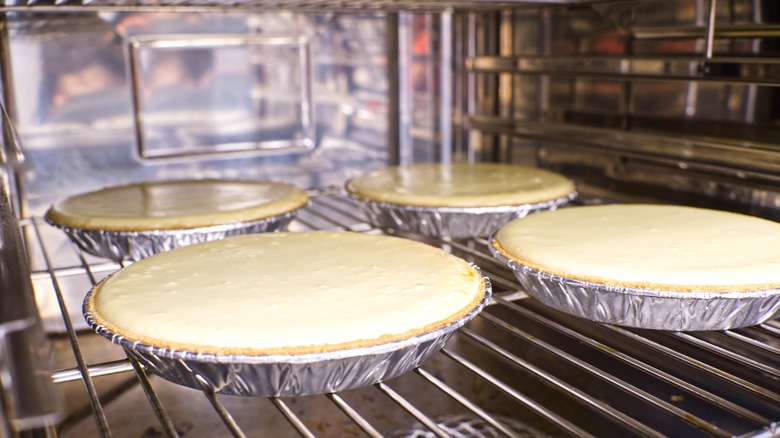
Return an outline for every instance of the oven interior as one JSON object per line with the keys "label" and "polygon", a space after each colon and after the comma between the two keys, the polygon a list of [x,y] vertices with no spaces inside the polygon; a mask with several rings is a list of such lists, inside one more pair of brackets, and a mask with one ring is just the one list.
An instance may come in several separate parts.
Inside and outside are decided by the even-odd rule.
{"label": "oven interior", "polygon": [[189,1],[67,0],[4,3],[1,44],[3,111],[0,289],[0,438],[22,436],[212,437],[217,436],[773,436],[780,435],[780,323],[772,320],[754,327],[716,332],[668,332],[633,329],[590,322],[549,309],[527,296],[509,271],[488,253],[486,239],[437,239],[406,235],[442,248],[477,264],[491,279],[495,296],[484,312],[455,335],[440,353],[411,373],[370,387],[320,396],[269,398],[230,397],[179,387],[148,373],[121,349],[88,330],[81,315],[81,299],[93,284],[124,265],[79,252],[62,233],[41,219],[47,207],[63,197],[108,185],[189,177],[266,178],[290,182],[308,190],[313,202],[291,223],[290,230],[325,229],[394,234],[393,230],[374,230],[341,187],[347,178],[390,164],[432,161],[508,162],[558,170],[578,183],[579,196],[573,203],[664,202],[730,210],[777,220],[780,216],[778,149],[780,6],[769,0],[523,1],[496,2],[391,0]]}

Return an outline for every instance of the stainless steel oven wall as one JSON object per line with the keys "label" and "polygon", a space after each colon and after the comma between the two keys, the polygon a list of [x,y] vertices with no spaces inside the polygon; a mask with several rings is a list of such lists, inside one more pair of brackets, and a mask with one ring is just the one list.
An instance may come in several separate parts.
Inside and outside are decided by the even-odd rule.
{"label": "stainless steel oven wall", "polygon": [[[22,218],[40,217],[51,204],[71,195],[96,188],[136,181],[207,177],[264,178],[286,181],[307,189],[340,186],[350,177],[391,162],[448,160],[437,132],[448,125],[449,106],[441,103],[441,80],[450,72],[439,56],[452,37],[440,38],[440,29],[449,22],[436,13],[331,13],[321,12],[227,13],[216,11],[207,13],[102,12],[56,13],[29,12],[7,15],[4,66],[7,105],[18,129],[23,162],[15,157],[16,149],[9,146],[5,155],[18,184],[12,199],[19,201]],[[32,280],[46,331],[64,331],[51,282]],[[67,266],[71,249],[65,241],[45,259],[38,245],[28,245],[31,270],[42,270],[49,262],[57,267]],[[83,284],[64,296],[77,328],[85,328],[79,304],[88,285]],[[388,58],[388,46],[394,46],[397,53]],[[390,136],[388,131],[401,132],[405,135]]]}
{"label": "stainless steel oven wall", "polygon": [[66,196],[103,186],[141,180],[205,177],[274,178],[309,188],[341,184],[346,177],[387,163],[387,61],[385,55],[385,17],[381,14],[298,13],[87,13],[64,14],[10,14],[7,19],[8,61],[6,67],[8,104],[21,137],[27,163],[18,169],[26,216],[40,215],[50,204]]}
{"label": "stainless steel oven wall", "polygon": [[[214,13],[119,14],[123,0],[57,1],[39,0],[6,17],[4,90],[24,142],[25,161],[12,167],[22,184],[26,213],[17,224],[8,207],[7,190],[0,190],[0,223],[13,239],[0,246],[0,259],[22,260],[20,274],[2,279],[24,284],[23,299],[29,302],[25,255],[44,325],[51,328],[48,316],[69,309],[75,322],[84,290],[120,266],[74,252],[62,232],[46,225],[39,216],[50,202],[86,188],[132,180],[200,176],[275,177],[307,186],[338,184],[352,173],[390,162],[456,159],[528,162],[560,170],[577,179],[584,194],[578,201],[645,200],[711,205],[777,217],[776,85],[780,82],[776,62],[777,8],[774,1],[550,0],[570,6],[505,2],[498,8],[488,2],[401,0],[284,2],[292,7],[446,8],[441,14],[254,13],[253,7],[280,6],[270,0],[176,2],[176,10],[196,8]],[[424,367],[388,384],[336,396],[262,400],[197,394],[147,375],[104,340],[82,330],[67,338],[53,335],[56,385],[65,392],[65,419],[55,428],[21,436],[109,436],[157,436],[161,434],[199,436],[234,434],[281,436],[387,434],[441,421],[483,418],[511,434],[518,420],[539,430],[517,427],[517,433],[586,436],[766,436],[778,434],[778,323],[736,331],[691,333],[642,332],[595,324],[556,313],[525,296],[509,272],[495,264],[482,241],[431,241],[480,265],[491,277],[497,301]],[[376,231],[362,221],[354,203],[329,191],[315,191],[312,203],[297,219],[299,229],[331,228]],[[47,376],[48,372],[9,366],[0,359],[0,409],[7,415],[9,400],[29,391],[29,375]],[[22,418],[33,426],[52,424],[54,415],[41,404]],[[9,416],[0,418],[0,438],[29,426]],[[161,11],[173,4],[146,0],[132,4]],[[23,353],[33,337],[23,333],[11,340]],[[69,306],[45,304],[62,291]],[[4,330],[21,318],[11,313],[0,320]],[[19,226],[28,240],[25,254],[15,231]],[[495,12],[467,12],[464,7],[487,7]],[[104,93],[93,93],[96,84],[109,85]],[[223,13],[234,6],[251,14]],[[66,107],[75,95],[83,103]]]}
{"label": "stainless steel oven wall", "polygon": [[617,1],[597,3],[583,7],[547,7],[482,14],[465,14],[457,18],[460,28],[473,32],[457,52],[464,60],[460,74],[469,81],[457,112],[468,114],[454,130],[468,131],[460,148],[478,160],[529,162],[560,170],[578,179],[585,191],[635,199],[653,199],[745,211],[777,219],[779,166],[778,143],[779,94],[780,4],[766,0],[699,1],[695,0],[653,0],[638,2]]}

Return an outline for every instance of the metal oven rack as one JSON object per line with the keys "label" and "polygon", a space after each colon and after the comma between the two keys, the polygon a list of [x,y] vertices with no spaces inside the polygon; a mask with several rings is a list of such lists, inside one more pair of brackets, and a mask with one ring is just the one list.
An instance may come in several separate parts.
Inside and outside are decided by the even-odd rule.
{"label": "metal oven rack", "polygon": [[[484,239],[461,241],[425,240],[478,264],[493,282],[495,295],[490,306],[451,339],[442,351],[413,372],[375,386],[337,394],[264,400],[222,396],[181,388],[146,373],[139,364],[123,356],[120,347],[110,345],[118,355],[112,359],[91,359],[89,350],[94,342],[104,349],[109,342],[66,321],[68,354],[76,359],[76,365],[53,372],[53,379],[63,387],[74,387],[79,394],[68,405],[84,405],[70,411],[56,432],[62,436],[140,436],[132,427],[140,426],[144,436],[283,436],[290,435],[313,436],[441,436],[531,436],[543,435],[606,436],[772,436],[780,433],[780,323],[774,321],[751,328],[719,332],[686,333],[645,331],[592,323],[549,310],[524,294],[508,271],[490,256]],[[36,288],[46,287],[62,298],[66,288],[76,284],[86,287],[121,266],[73,251],[72,263],[53,259],[54,246],[69,245],[63,234],[36,217],[19,223],[28,240]],[[312,193],[312,202],[291,225],[292,230],[325,229],[380,233],[368,225],[354,203],[334,189]],[[200,421],[212,427],[206,435],[197,435]],[[139,399],[147,399],[146,407],[137,403]],[[197,412],[195,405],[208,408]]]}
{"label": "metal oven rack", "polygon": [[179,11],[206,9],[241,10],[277,10],[358,11],[438,11],[454,9],[481,10],[499,10],[503,8],[514,8],[532,5],[584,5],[617,0],[510,0],[496,1],[474,0],[449,0],[445,2],[433,0],[201,0],[197,1],[185,0],[28,0],[18,1],[12,0],[4,3],[3,10],[15,12],[46,11],[68,12],[89,10],[94,11],[102,9],[111,10]]}

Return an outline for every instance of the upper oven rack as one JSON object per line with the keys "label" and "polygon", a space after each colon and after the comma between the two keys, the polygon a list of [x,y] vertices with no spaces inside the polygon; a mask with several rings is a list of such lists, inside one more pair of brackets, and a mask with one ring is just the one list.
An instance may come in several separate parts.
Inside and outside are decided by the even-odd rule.
{"label": "upper oven rack", "polygon": [[[510,272],[489,255],[485,240],[446,241],[429,239],[423,241],[440,247],[479,265],[492,281],[495,294],[489,308],[454,336],[444,350],[412,373],[375,386],[341,394],[296,398],[271,398],[264,409],[284,419],[295,433],[308,437],[318,435],[317,425],[299,404],[318,397],[343,417],[351,432],[379,437],[388,432],[382,418],[398,414],[407,420],[398,426],[418,423],[419,436],[448,436],[453,432],[490,428],[500,436],[515,436],[525,430],[507,417],[526,418],[542,425],[545,433],[584,436],[662,436],[676,433],[685,436],[773,436],[780,433],[780,324],[776,320],[750,328],[719,332],[690,333],[645,331],[592,323],[549,310],[524,294]],[[142,366],[130,358],[91,363],[80,346],[94,334],[68,327],[69,341],[79,366],[55,371],[52,380],[61,384],[83,380],[89,406],[66,418],[58,431],[64,436],[87,416],[93,416],[102,437],[121,434],[112,428],[111,405],[120,403],[128,389],[140,384],[165,436],[176,436],[181,419],[167,405],[164,391],[173,384],[146,375]],[[20,221],[32,252],[40,252],[47,265],[31,273],[38,283],[50,281],[59,294],[74,277],[87,277],[91,285],[121,265],[83,255],[73,248],[76,263],[52,265],[51,248],[67,240],[38,217]],[[312,192],[312,202],[291,225],[293,230],[326,229],[375,233],[352,200],[333,190]],[[231,412],[230,399],[205,392],[203,396],[224,425],[222,435],[245,436],[253,434],[245,424],[251,420]],[[103,378],[134,371],[136,376],[102,392],[96,388]],[[456,416],[443,418],[434,409],[444,401],[421,400],[423,392],[453,404]],[[363,405],[368,398],[384,405],[380,416]],[[490,397],[470,392],[474,386],[489,388]],[[198,391],[187,390],[193,400]]]}
{"label": "upper oven rack", "polygon": [[10,12],[69,12],[122,10],[123,11],[164,11],[209,10],[221,9],[226,10],[294,10],[329,11],[440,11],[457,9],[464,10],[499,10],[509,8],[536,7],[544,5],[581,5],[595,3],[602,3],[610,0],[503,0],[499,1],[485,0],[449,0],[445,1],[427,0],[32,0],[22,1],[6,0],[0,10]]}

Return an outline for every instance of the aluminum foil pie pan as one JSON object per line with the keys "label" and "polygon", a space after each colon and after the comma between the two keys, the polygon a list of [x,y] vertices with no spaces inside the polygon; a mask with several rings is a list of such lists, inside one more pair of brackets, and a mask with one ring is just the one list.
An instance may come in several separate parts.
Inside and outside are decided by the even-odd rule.
{"label": "aluminum foil pie pan", "polygon": [[157,253],[164,252],[176,248],[238,235],[280,231],[284,231],[297,213],[298,209],[253,221],[183,229],[133,230],[107,230],[80,228],[61,225],[56,223],[45,215],[45,220],[50,224],[64,231],[75,244],[84,251],[93,255],[117,261],[130,260],[137,261]]}
{"label": "aluminum foil pie pan", "polygon": [[780,316],[780,289],[725,292],[684,292],[630,288],[584,281],[563,277],[531,268],[506,257],[494,245],[495,241],[491,238],[490,250],[496,258],[507,264],[528,294],[546,305],[569,314],[593,321],[637,328],[676,331],[700,331],[723,330],[756,325]]}
{"label": "aluminum foil pie pan", "polygon": [[246,396],[294,396],[329,393],[367,386],[399,376],[417,367],[439,351],[454,332],[478,314],[490,300],[491,286],[488,278],[483,276],[485,291],[483,299],[466,315],[446,326],[407,339],[367,347],[320,353],[292,355],[243,355],[202,353],[158,347],[125,338],[98,323],[87,306],[94,289],[87,294],[82,310],[89,326],[99,334],[121,346],[149,370],[169,381],[191,388],[223,394]]}
{"label": "aluminum foil pie pan", "polygon": [[387,229],[433,237],[465,238],[488,237],[502,226],[511,221],[539,211],[554,210],[574,199],[578,195],[575,190],[565,196],[542,202],[510,206],[458,208],[452,207],[428,207],[404,205],[370,200],[353,194],[348,195],[357,201],[366,215],[369,223],[378,228]]}

